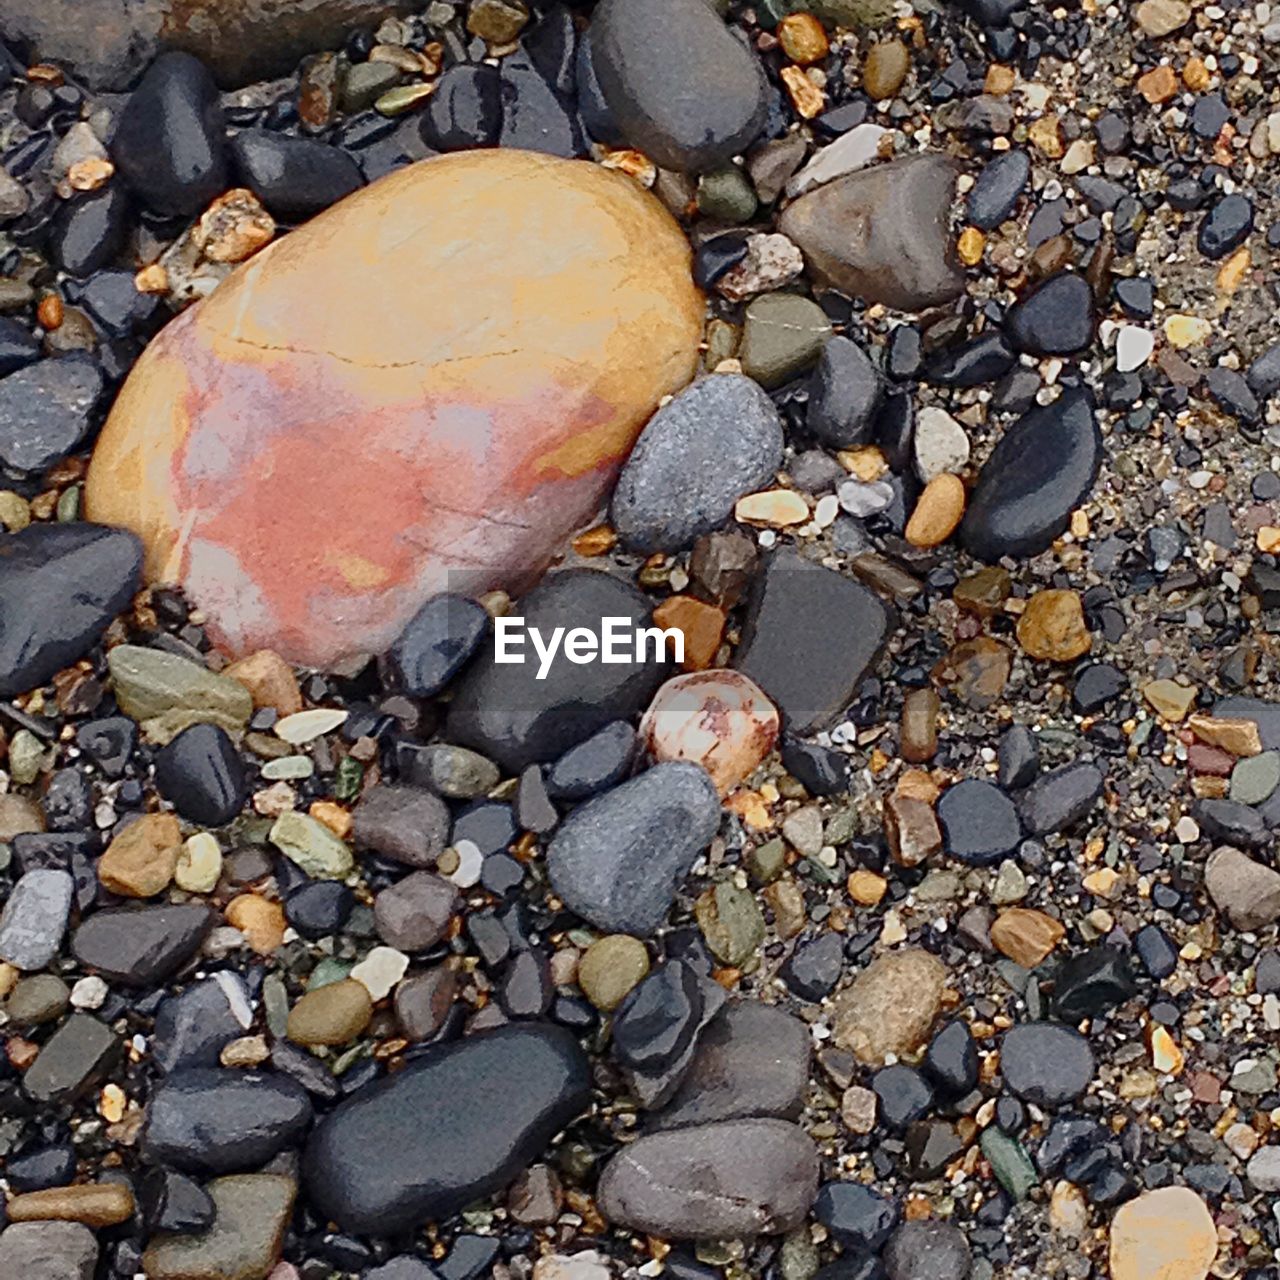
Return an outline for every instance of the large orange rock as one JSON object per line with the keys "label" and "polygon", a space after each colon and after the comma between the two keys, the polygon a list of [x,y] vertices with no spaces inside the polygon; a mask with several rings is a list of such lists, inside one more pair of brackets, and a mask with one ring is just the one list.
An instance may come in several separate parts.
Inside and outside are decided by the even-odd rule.
{"label": "large orange rock", "polygon": [[591,164],[514,151],[479,151],[434,158],[399,171],[345,200],[245,263],[215,293],[166,326],[139,360],[112,409],[92,459],[85,494],[88,518],[133,529],[146,543],[148,580],[180,584],[207,615],[214,640],[237,656],[268,647],[299,663],[333,667],[387,647],[429,594],[521,586],[545,566],[567,535],[595,514],[640,429],[662,396],[680,389],[694,372],[704,304],[691,280],[689,244],[661,204],[626,178]]}

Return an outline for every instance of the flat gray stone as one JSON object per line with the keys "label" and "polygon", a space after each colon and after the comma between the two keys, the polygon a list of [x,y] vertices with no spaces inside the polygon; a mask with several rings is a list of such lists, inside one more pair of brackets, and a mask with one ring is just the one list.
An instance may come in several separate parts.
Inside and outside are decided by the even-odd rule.
{"label": "flat gray stone", "polygon": [[56,956],[64,935],[74,893],[74,879],[68,872],[55,869],[35,869],[28,872],[19,879],[0,914],[0,959],[26,971],[41,970]]}
{"label": "flat gray stone", "polygon": [[1221,846],[1211,854],[1206,864],[1204,879],[1206,888],[1215,905],[1230,921],[1235,928],[1251,932],[1265,927],[1280,917],[1280,872],[1250,858],[1242,852],[1230,846]]}
{"label": "flat gray stone", "polygon": [[90,1228],[77,1223],[54,1221],[37,1221],[12,1224],[0,1233],[0,1276],[8,1280],[92,1280],[98,1254],[97,1242]]}

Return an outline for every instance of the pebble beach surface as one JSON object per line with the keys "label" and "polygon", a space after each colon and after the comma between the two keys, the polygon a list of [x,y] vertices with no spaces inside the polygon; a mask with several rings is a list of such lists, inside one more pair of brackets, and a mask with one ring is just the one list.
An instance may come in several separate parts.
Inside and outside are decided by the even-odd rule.
{"label": "pebble beach surface", "polygon": [[[1280,276],[1280,15],[1264,2],[967,0],[310,0],[0,1],[0,1280],[1274,1280],[1280,1260],[1280,866]],[[609,627],[638,638],[605,662]]]}

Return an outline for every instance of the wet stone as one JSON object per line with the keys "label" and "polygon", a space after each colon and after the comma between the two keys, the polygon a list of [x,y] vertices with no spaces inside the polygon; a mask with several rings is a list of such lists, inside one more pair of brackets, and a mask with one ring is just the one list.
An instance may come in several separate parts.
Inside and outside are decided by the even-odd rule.
{"label": "wet stone", "polygon": [[23,1086],[27,1094],[37,1102],[59,1104],[74,1102],[100,1081],[116,1064],[122,1052],[120,1040],[111,1028],[88,1014],[74,1013],[45,1043],[23,1078]]}
{"label": "wet stone", "polygon": [[151,1047],[152,1055],[160,1071],[167,1073],[185,1067],[212,1067],[218,1065],[220,1052],[224,1046],[246,1032],[252,1022],[252,1012],[247,991],[239,978],[227,972],[191,985],[165,999],[156,1012]]}
{"label": "wet stone", "polygon": [[953,1224],[937,1221],[913,1221],[904,1223],[897,1229],[885,1248],[883,1259],[888,1280],[966,1280],[970,1273],[971,1261],[970,1247],[963,1232]]}
{"label": "wet stone", "polygon": [[1015,348],[1033,355],[1069,355],[1084,350],[1092,342],[1094,326],[1094,308],[1092,290],[1083,276],[1063,271],[1045,281],[1015,305],[1006,317],[1006,329]]}
{"label": "wet stone", "polygon": [[1214,261],[1224,258],[1244,242],[1254,228],[1254,214],[1252,202],[1243,194],[1233,193],[1221,198],[1214,204],[1200,224],[1197,234],[1197,246],[1204,257]]}
{"label": "wet stone", "polygon": [[421,130],[424,141],[435,150],[446,152],[497,145],[502,125],[502,82],[497,68],[486,64],[468,65],[451,66],[441,77],[421,117]]}
{"label": "wet stone", "polygon": [[189,216],[197,213],[228,187],[224,119],[214,79],[199,60],[183,52],[164,53],[151,64],[127,102],[111,143],[112,158],[125,181],[146,207],[160,214]]}
{"label": "wet stone", "polygon": [[844,1245],[851,1248],[877,1251],[883,1247],[899,1220],[900,1212],[895,1202],[867,1186],[853,1182],[828,1182],[820,1189],[814,1204],[814,1216]]}
{"label": "wet stone", "polygon": [[183,729],[197,723],[211,723],[232,731],[242,728],[254,711],[249,691],[235,680],[215,674],[199,664],[163,650],[131,645],[116,645],[107,657],[114,690],[122,711],[143,725],[155,740],[167,742]]}
{"label": "wet stone", "polygon": [[[699,0],[608,0],[595,11],[589,37],[591,65],[614,120],[629,142],[664,168],[705,172],[746,150],[765,122],[766,83],[758,62],[730,33],[719,16]],[[660,43],[653,40],[655,30],[664,33]]]}
{"label": "wet stone", "polygon": [[418,786],[381,784],[365,792],[355,810],[352,835],[356,846],[369,849],[406,866],[418,868],[432,867],[447,842],[450,826],[450,816],[447,806],[436,794]]}
{"label": "wet stone", "polygon": [[71,951],[80,962],[109,978],[132,986],[145,987],[168,977],[194,956],[212,923],[212,912],[202,904],[110,908],[97,911],[78,927],[72,937]]}
{"label": "wet stone", "polygon": [[404,1034],[412,1040],[429,1040],[443,1026],[453,1004],[458,984],[457,977],[453,970],[443,966],[438,966],[424,973],[411,975],[397,986],[394,995],[394,1006],[398,1025]]}
{"label": "wet stone", "polygon": [[859,682],[885,642],[891,623],[890,611],[871,590],[790,550],[775,552],[755,586],[734,665],[758,684],[778,707],[790,732],[801,734],[823,727],[854,699]]}
{"label": "wet stone", "polygon": [[94,409],[103,393],[104,381],[100,368],[90,355],[78,352],[30,364],[0,379],[0,463],[11,470],[23,474],[41,472],[70,453],[89,433]]}
{"label": "wet stone", "polygon": [[785,1233],[802,1223],[818,1186],[818,1156],[811,1139],[796,1125],[776,1119],[752,1119],[720,1122],[645,1136],[615,1154],[602,1172],[597,1198],[602,1213],[614,1225],[670,1239],[721,1239]]}
{"label": "wet stone", "polygon": [[842,448],[865,443],[870,436],[874,414],[883,396],[883,379],[866,352],[848,337],[836,336],[827,340],[810,381],[806,424],[809,432],[826,445]]}
{"label": "wet stone", "polygon": [[743,332],[739,353],[743,373],[768,389],[776,388],[811,368],[819,358],[832,332],[830,321],[823,310],[813,301],[800,295],[780,292],[761,295],[750,303],[745,311]]}
{"label": "wet stone", "polygon": [[624,934],[611,934],[594,941],[579,961],[577,978],[582,991],[596,1008],[608,1012],[616,1008],[633,988],[644,979],[649,970],[649,958],[646,948],[640,940]]}
{"label": "wet stone", "polygon": [[569,749],[552,764],[546,774],[547,793],[555,800],[582,800],[605,790],[625,780],[631,770],[637,751],[637,737],[635,729],[628,722],[617,720],[606,725],[577,746]]}
{"label": "wet stone", "polygon": [[1082,820],[1092,811],[1102,794],[1104,775],[1095,765],[1085,762],[1062,766],[1040,776],[1021,793],[1018,800],[1018,813],[1027,832],[1033,836],[1063,832]]}
{"label": "wet stone", "polygon": [[1102,457],[1101,436],[1086,392],[1068,390],[1053,404],[1032,409],[1005,432],[981,470],[960,530],[961,541],[973,555],[992,562],[1006,555],[1022,559],[1044,551],[1067,526],[1071,513],[1091,491]]}
{"label": "wet stone", "polygon": [[1068,1027],[1048,1022],[1032,1022],[1016,1026],[1007,1032],[1001,1044],[1000,1066],[1006,1085],[1015,1095],[1039,1106],[1056,1107],[1074,1100],[1085,1092],[1095,1072],[1094,1056],[1087,1040]]}
{"label": "wet stone", "polygon": [[1026,151],[1014,149],[995,156],[980,172],[967,198],[966,210],[969,223],[983,231],[993,230],[1009,217],[1026,187],[1031,174],[1031,161]]}
{"label": "wet stone", "polygon": [[388,945],[408,953],[429,950],[443,936],[460,904],[458,892],[452,884],[431,872],[417,870],[379,893],[374,901],[374,918],[379,937]]}
{"label": "wet stone", "polygon": [[1239,760],[1231,772],[1229,798],[1238,803],[1248,805],[1258,805],[1270,798],[1280,784],[1280,753],[1272,751]]}
{"label": "wet stone", "polygon": [[781,975],[789,990],[800,999],[813,1002],[820,1001],[833,990],[843,971],[844,959],[842,940],[838,934],[827,933],[814,940],[798,945],[781,970]]}
{"label": "wet stone", "polygon": [[1,1006],[13,1023],[19,1026],[32,1026],[54,1021],[64,1013],[69,1005],[70,990],[60,978],[50,974],[37,974],[18,981]]}
{"label": "wet stone", "polygon": [[943,963],[923,950],[911,949],[882,956],[857,975],[851,987],[837,998],[834,1029],[835,1043],[854,1052],[861,1062],[882,1065],[887,1054],[901,1055],[916,1050],[928,1037],[940,1005],[946,973]]}
{"label": "wet stone", "polygon": [[362,186],[363,179],[358,165],[344,150],[315,139],[291,137],[263,129],[240,130],[229,143],[229,151],[240,181],[252,191],[272,215],[287,222],[302,222]]}
{"label": "wet stone", "polygon": [[465,596],[445,594],[429,599],[418,611],[385,656],[392,683],[414,697],[431,697],[445,688],[477,649],[488,627],[488,614],[479,603]]}
{"label": "wet stone", "polygon": [[[358,1091],[319,1124],[304,1155],[303,1169],[310,1196],[320,1210],[349,1230],[387,1234],[430,1220],[438,1220],[508,1184],[589,1101],[588,1062],[572,1036],[561,1028],[519,1023],[428,1050],[395,1075]],[[416,1115],[419,1139],[411,1144],[403,1141],[404,1115]]]}
{"label": "wet stone", "polygon": [[945,850],[951,856],[971,865],[991,865],[1015,851],[1023,835],[1016,806],[998,787],[979,779],[969,779],[956,784],[944,792],[937,806],[938,820],[942,830]]}
{"label": "wet stone", "polygon": [[931,1079],[947,1094],[960,1096],[972,1090],[978,1082],[979,1063],[976,1045],[967,1025],[963,1021],[955,1020],[945,1024],[931,1039],[924,1060],[924,1068]]}
{"label": "wet stone", "polygon": [[766,927],[762,913],[754,895],[730,882],[722,881],[701,895],[695,905],[695,917],[712,954],[725,965],[739,968],[748,967],[765,937]]}
{"label": "wet stone", "polygon": [[221,827],[238,815],[247,795],[247,782],[243,763],[234,743],[222,728],[209,724],[197,724],[181,732],[157,754],[156,765],[156,786],[186,820],[208,827]]}
{"label": "wet stone", "polygon": [[657,968],[631,991],[618,1008],[613,1021],[613,1053],[623,1070],[629,1088],[642,1106],[650,1109],[662,1106],[674,1093],[692,1063],[700,1035],[725,1002],[724,990],[685,961],[671,960]]}
{"label": "wet stone", "polygon": [[1063,1021],[1074,1024],[1109,1011],[1138,993],[1126,952],[1108,944],[1099,944],[1068,959],[1060,966],[1055,980],[1054,1010]]}
{"label": "wet stone", "polygon": [[716,789],[705,771],[693,764],[676,762],[657,765],[575,810],[560,826],[547,853],[547,869],[552,886],[569,908],[603,930],[647,936],[662,922],[674,897],[677,884],[710,842],[719,825],[720,807]]}
{"label": "wet stone", "polygon": [[677,550],[728,521],[738,497],[769,484],[782,461],[783,433],[777,409],[751,378],[729,374],[702,378],[660,409],[647,424],[621,473],[612,499],[611,522],[625,544],[639,551]]}
{"label": "wet stone", "polygon": [[1205,866],[1204,880],[1206,889],[1212,901],[1236,929],[1252,931],[1266,927],[1280,916],[1280,872],[1225,844],[1211,853]]}
{"label": "wet stone", "polygon": [[58,953],[70,913],[74,891],[74,882],[70,873],[55,869],[34,869],[25,873],[13,887],[0,915],[0,959],[20,969],[31,971],[44,968]]}
{"label": "wet stone", "polygon": [[1027,726],[1015,723],[1009,727],[1001,737],[997,752],[999,786],[1006,790],[1017,790],[1033,782],[1039,771],[1039,748],[1035,736]]}

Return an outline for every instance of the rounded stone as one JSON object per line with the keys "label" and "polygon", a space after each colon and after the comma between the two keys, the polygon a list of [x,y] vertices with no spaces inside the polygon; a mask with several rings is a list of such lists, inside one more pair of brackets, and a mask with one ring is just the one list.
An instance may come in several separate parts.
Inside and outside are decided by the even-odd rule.
{"label": "rounded stone", "polygon": [[1112,1222],[1110,1244],[1110,1273],[1114,1280],[1204,1280],[1217,1255],[1218,1241],[1214,1220],[1202,1199],[1188,1187],[1170,1186],[1146,1192],[1120,1207]]}
{"label": "rounded stone", "polygon": [[1047,589],[1035,593],[1027,602],[1026,607],[1017,625],[1017,638],[1024,651],[1031,657],[1056,662],[1071,662],[1087,653],[1091,645],[1091,637],[1086,623],[1080,596],[1076,591],[1062,589]]}
{"label": "rounded stone", "polygon": [[583,992],[596,1008],[606,1012],[615,1009],[632,989],[645,977],[649,970],[649,957],[643,942],[629,935],[611,934],[600,938],[587,949],[578,965],[578,982]]}
{"label": "rounded stone", "polygon": [[348,978],[307,992],[290,1011],[287,1024],[287,1037],[295,1043],[308,1046],[346,1044],[362,1033],[372,1017],[373,1006],[368,990],[361,982]]}
{"label": "rounded stone", "polygon": [[[303,665],[334,666],[389,647],[427,598],[446,587],[470,594],[528,581],[596,510],[637,434],[662,396],[678,391],[695,370],[703,302],[691,279],[688,241],[655,198],[600,166],[505,150],[460,153],[408,166],[333,207],[243,264],[209,297],[174,320],[147,348],[118,397],[95,452],[84,497],[93,519],[133,529],[145,540],[149,579],[178,583],[211,620],[214,642],[236,655],[267,647]],[[405,288],[406,280],[431,281],[431,288]]]}

